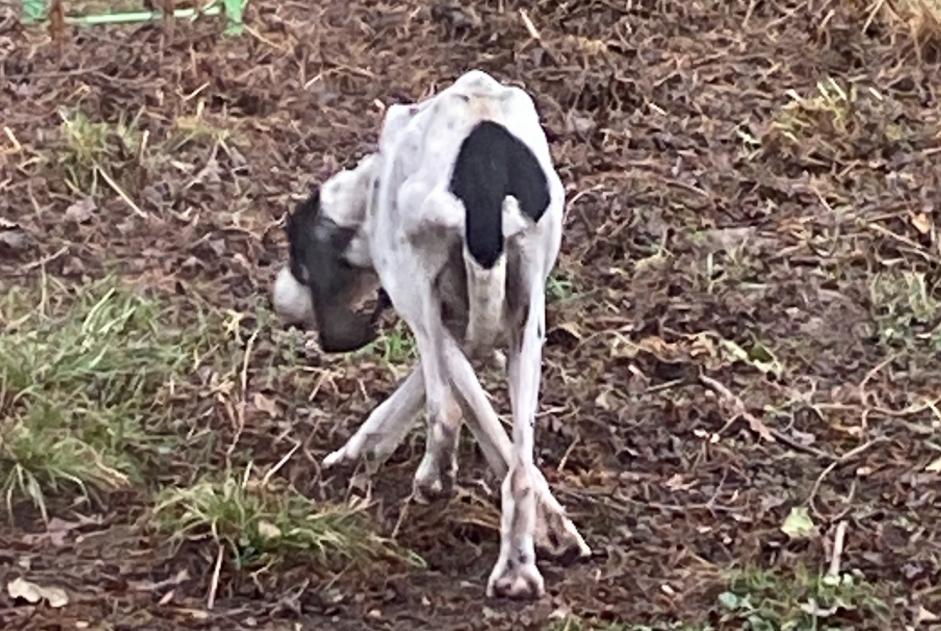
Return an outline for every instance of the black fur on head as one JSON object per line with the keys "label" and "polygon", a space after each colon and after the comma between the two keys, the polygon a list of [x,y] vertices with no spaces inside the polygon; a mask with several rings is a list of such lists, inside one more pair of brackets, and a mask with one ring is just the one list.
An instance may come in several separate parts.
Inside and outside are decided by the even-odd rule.
{"label": "black fur on head", "polygon": [[372,271],[352,266],[343,255],[355,234],[355,228],[341,227],[320,211],[319,188],[296,207],[295,211],[287,217],[286,229],[290,250],[289,268],[294,278],[310,290],[322,350],[331,353],[349,352],[363,347],[377,337],[375,324],[383,308],[388,305],[388,299],[380,297],[375,311],[370,315],[356,313],[352,307],[363,287],[373,276]]}

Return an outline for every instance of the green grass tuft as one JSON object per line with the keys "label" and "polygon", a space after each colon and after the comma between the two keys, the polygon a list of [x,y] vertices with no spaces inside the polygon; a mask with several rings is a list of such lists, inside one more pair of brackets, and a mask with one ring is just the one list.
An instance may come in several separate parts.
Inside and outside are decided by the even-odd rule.
{"label": "green grass tuft", "polygon": [[[100,185],[99,175],[103,165],[109,165],[109,170],[123,166],[137,166],[143,149],[144,136],[139,128],[137,119],[126,121],[123,117],[116,123],[93,121],[80,111],[62,114],[62,142],[57,152],[57,163],[64,172],[66,181],[75,193],[94,195]],[[109,173],[115,178],[120,180],[117,173]]]}
{"label": "green grass tuft", "polygon": [[[121,487],[139,478],[139,469],[149,453],[170,440],[150,426],[173,413],[162,399],[168,386],[183,376],[200,344],[199,331],[189,332],[173,327],[171,318],[158,303],[117,286],[112,278],[78,288],[72,297],[45,285],[38,290],[13,289],[0,304],[0,380],[0,486],[10,511],[15,500],[27,497],[47,517],[46,495],[70,490],[82,494]],[[49,295],[57,296],[50,305]]]}
{"label": "green grass tuft", "polygon": [[203,144],[211,147],[219,144],[224,145],[234,139],[233,132],[210,119],[203,112],[202,101],[195,115],[178,117],[175,121],[173,129],[167,140],[165,147],[166,152],[173,153],[190,144]]}
{"label": "green grass tuft", "polygon": [[226,547],[238,568],[252,568],[301,554],[309,556],[321,564],[329,565],[339,561],[353,562],[381,559],[394,560],[421,567],[425,563],[417,556],[400,548],[392,542],[377,535],[369,528],[360,506],[318,505],[291,489],[271,489],[265,482],[250,480],[250,466],[240,480],[230,476],[219,479],[205,479],[187,487],[173,487],[163,490],[158,497],[154,513],[155,522],[161,531],[171,533],[173,539],[180,541],[209,538]]}
{"label": "green grass tuft", "polygon": [[414,338],[408,328],[403,322],[399,320],[394,327],[366,346],[353,353],[354,358],[368,356],[377,357],[387,364],[394,366],[409,364],[417,361],[417,348]]}

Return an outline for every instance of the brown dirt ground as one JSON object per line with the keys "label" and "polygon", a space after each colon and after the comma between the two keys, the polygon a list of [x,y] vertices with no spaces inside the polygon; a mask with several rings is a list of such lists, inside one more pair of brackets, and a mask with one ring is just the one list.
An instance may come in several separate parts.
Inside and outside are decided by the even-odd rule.
{"label": "brown dirt ground", "polygon": [[[570,200],[560,273],[575,290],[551,305],[538,457],[551,482],[596,552],[595,559],[570,567],[544,562],[549,595],[534,605],[483,601],[483,585],[497,549],[497,502],[480,488],[485,466],[469,440],[462,456],[461,491],[452,501],[408,512],[397,538],[429,560],[428,571],[386,567],[331,577],[301,562],[251,577],[223,568],[215,609],[204,609],[216,547],[193,544],[176,551],[141,523],[148,503],[133,492],[108,498],[104,507],[59,507],[61,517],[92,513],[96,519],[54,546],[37,543],[42,521],[25,505],[0,533],[0,584],[23,572],[66,585],[73,602],[62,610],[25,606],[0,593],[0,625],[7,629],[74,628],[79,620],[110,628],[542,628],[553,612],[657,626],[675,620],[719,624],[715,608],[724,570],[749,566],[826,568],[836,522],[849,523],[842,566],[862,571],[891,607],[891,629],[911,624],[921,608],[941,615],[941,477],[924,469],[938,454],[940,379],[938,321],[908,319],[901,338],[885,338],[889,307],[872,293],[877,275],[924,273],[927,298],[941,301],[938,230],[941,195],[941,68],[930,42],[919,48],[879,15],[867,25],[866,3],[838,0],[781,1],[481,2],[468,7],[417,2],[303,2],[259,0],[247,12],[248,33],[225,39],[217,21],[177,24],[169,42],[158,25],[68,30],[58,48],[42,29],[21,27],[9,9],[0,15],[0,125],[6,130],[0,161],[0,213],[7,229],[25,232],[27,242],[0,250],[0,271],[6,285],[34,283],[40,269],[74,284],[113,269],[181,305],[197,296],[217,308],[243,312],[244,338],[259,329],[247,374],[251,388],[276,401],[283,415],[275,420],[250,406],[238,451],[263,467],[278,461],[297,441],[305,446],[280,472],[311,498],[342,497],[349,474],[322,476],[316,461],[339,444],[394,386],[397,377],[379,362],[325,359],[313,347],[289,348],[253,318],[286,251],[280,223],[293,198],[373,146],[383,103],[418,98],[474,66],[526,87],[538,102]],[[175,119],[196,114],[233,133],[225,151],[206,139],[188,143],[167,159],[142,163],[134,156],[116,156],[113,171],[143,212],[140,217],[106,188],[91,221],[69,221],[63,211],[75,200],[55,166],[61,109],[78,107],[94,120],[138,119],[152,139],[167,138]],[[420,436],[402,448],[371,483],[372,513],[387,534],[397,521],[421,450]],[[219,435],[200,468],[219,464],[234,431],[216,397],[196,393],[191,415]],[[856,95],[836,113],[806,104],[786,117],[789,89],[811,99],[828,76]],[[790,542],[779,528],[790,507],[810,500],[821,538]],[[727,342],[773,350],[779,371],[730,355]],[[190,579],[146,590],[139,581],[159,582],[186,568]],[[541,39],[530,38],[518,9],[524,6]],[[781,131],[790,119],[798,143]],[[366,492],[360,475],[349,492]]]}

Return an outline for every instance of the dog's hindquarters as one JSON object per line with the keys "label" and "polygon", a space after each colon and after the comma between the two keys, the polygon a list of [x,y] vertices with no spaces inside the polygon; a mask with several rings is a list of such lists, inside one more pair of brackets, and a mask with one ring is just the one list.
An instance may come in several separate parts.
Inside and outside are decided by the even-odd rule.
{"label": "dog's hindquarters", "polygon": [[450,191],[462,202],[464,209],[464,260],[467,279],[468,305],[468,326],[464,341],[469,350],[491,346],[503,327],[507,268],[506,239],[538,221],[549,205],[549,187],[545,173],[532,151],[503,125],[491,120],[483,120],[476,124],[461,144],[450,181]]}

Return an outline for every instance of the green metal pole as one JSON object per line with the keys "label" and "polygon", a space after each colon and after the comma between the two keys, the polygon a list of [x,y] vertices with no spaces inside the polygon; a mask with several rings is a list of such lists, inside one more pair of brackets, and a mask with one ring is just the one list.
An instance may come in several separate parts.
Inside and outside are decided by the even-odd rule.
{"label": "green metal pole", "polygon": [[43,20],[46,15],[46,7],[45,0],[22,0],[22,21],[25,23],[35,23]]}
{"label": "green metal pole", "polygon": [[[70,24],[85,25],[110,24],[153,21],[161,19],[163,14],[159,11],[143,11],[139,12],[133,12],[109,14],[103,14],[73,17],[65,17],[66,22]],[[179,9],[172,12],[175,18],[183,19],[187,18],[195,19],[200,15],[217,15],[221,13],[221,8],[216,5],[200,11],[193,9]]]}
{"label": "green metal pole", "polygon": [[[242,33],[244,28],[243,17],[246,0],[222,0],[222,6],[217,0],[209,6],[201,10],[191,9],[179,9],[172,12],[175,18],[196,20],[200,15],[219,15],[224,11],[227,17],[228,25],[225,31],[226,35],[237,35]],[[69,24],[82,25],[115,24],[153,21],[161,19],[164,14],[160,11],[139,11],[131,12],[89,15],[83,16],[66,16],[65,21]],[[45,20],[47,16],[46,0],[22,0],[22,23],[36,23]]]}
{"label": "green metal pole", "polygon": [[228,21],[228,25],[225,31],[226,35],[237,35],[242,33],[243,29],[243,13],[245,0],[224,0],[225,11]]}

